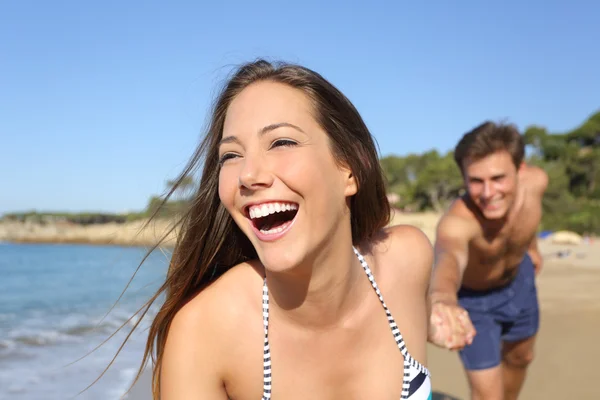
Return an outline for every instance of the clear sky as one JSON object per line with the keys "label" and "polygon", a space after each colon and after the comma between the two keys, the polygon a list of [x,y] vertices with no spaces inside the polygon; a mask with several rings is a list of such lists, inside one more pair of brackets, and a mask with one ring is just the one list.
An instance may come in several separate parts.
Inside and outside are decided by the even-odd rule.
{"label": "clear sky", "polygon": [[447,152],[464,132],[486,119],[507,119],[522,128],[535,123],[557,132],[572,129],[600,107],[599,2],[546,0],[508,1],[312,1],[138,1],[22,1],[0,2],[0,213],[25,210],[106,211],[115,212],[144,209],[150,195],[162,193],[165,180],[175,176],[192,152],[199,138],[216,88],[233,65],[259,57],[299,62],[321,73],[344,92],[356,105],[379,143],[381,155],[421,152],[433,148]]}

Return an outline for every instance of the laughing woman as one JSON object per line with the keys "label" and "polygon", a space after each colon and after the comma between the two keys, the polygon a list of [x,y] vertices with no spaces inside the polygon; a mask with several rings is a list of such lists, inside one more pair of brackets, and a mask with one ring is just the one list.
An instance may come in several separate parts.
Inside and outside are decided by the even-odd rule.
{"label": "laughing woman", "polygon": [[189,212],[185,215],[166,281],[161,290],[167,297],[151,328],[145,356],[156,355],[153,367],[153,399],[170,400],[201,399],[245,400],[272,399],[427,399],[432,395],[429,373],[425,366],[428,313],[426,299],[432,261],[431,244],[420,230],[407,226],[388,227],[390,210],[374,142],[363,120],[348,99],[320,75],[308,69],[290,64],[274,65],[262,60],[241,66],[229,80],[216,102],[208,132],[181,179],[203,160],[202,179]]}

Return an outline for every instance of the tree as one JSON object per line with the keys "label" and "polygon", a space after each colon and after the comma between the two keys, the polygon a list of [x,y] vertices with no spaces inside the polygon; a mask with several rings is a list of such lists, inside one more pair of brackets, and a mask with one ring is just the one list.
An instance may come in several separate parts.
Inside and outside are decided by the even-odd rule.
{"label": "tree", "polygon": [[445,156],[440,156],[436,150],[423,154],[423,167],[419,172],[416,184],[415,195],[425,200],[422,208],[432,208],[438,212],[443,211],[449,204],[453,200],[459,195],[459,192],[463,186],[463,180],[459,169],[454,160],[452,152],[448,152]]}
{"label": "tree", "polygon": [[537,126],[532,126],[526,129],[524,136],[526,143],[533,148],[534,154],[529,161],[543,168],[549,174],[549,185],[544,200],[544,215],[543,224],[545,229],[569,229],[581,232],[600,232],[600,111],[591,116],[580,126],[568,132],[557,134],[549,134],[545,128]]}
{"label": "tree", "polygon": [[188,199],[192,195],[196,188],[196,184],[192,175],[187,175],[183,177],[178,181],[177,179],[171,180],[167,180],[166,184],[167,190],[171,191],[174,187],[175,189],[174,195],[175,193],[179,197],[184,199]]}
{"label": "tree", "polygon": [[432,209],[440,211],[446,207],[450,201],[456,197],[462,185],[462,179],[458,168],[455,163],[451,151],[442,157],[435,149],[420,155],[412,154],[405,157],[393,156],[384,157],[381,161],[388,183],[389,192],[397,194],[402,198],[397,206],[402,208],[407,207],[417,208],[417,210]]}

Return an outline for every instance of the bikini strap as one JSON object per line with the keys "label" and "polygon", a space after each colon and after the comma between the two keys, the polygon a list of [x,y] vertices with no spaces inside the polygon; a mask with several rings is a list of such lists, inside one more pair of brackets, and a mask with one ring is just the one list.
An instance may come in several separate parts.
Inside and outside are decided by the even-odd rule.
{"label": "bikini strap", "polygon": [[354,252],[363,268],[385,311],[388,321],[388,323],[392,332],[398,348],[399,348],[404,359],[404,372],[402,392],[402,399],[408,398],[410,383],[410,367],[413,367],[429,376],[430,374],[426,367],[425,367],[412,357],[408,351],[405,343],[398,327],[384,300],[381,292],[375,280],[374,276],[365,259],[355,247],[353,247]]}
{"label": "bikini strap", "polygon": [[[396,343],[402,354],[404,359],[404,372],[402,392],[402,399],[408,398],[410,384],[409,379],[410,374],[409,370],[411,366],[415,368],[429,376],[429,371],[410,355],[406,347],[405,343],[398,327],[382,296],[381,292],[369,267],[364,257],[353,247],[354,252],[362,266],[385,311],[386,315]],[[262,400],[270,400],[272,387],[271,360],[270,348],[268,339],[269,317],[269,298],[266,277],[263,281],[262,300],[263,321],[264,331],[263,366],[263,391]]]}
{"label": "bikini strap", "polygon": [[269,316],[269,298],[266,277],[263,282],[262,304],[263,316],[264,336],[263,359],[263,391],[262,400],[267,400],[271,398],[272,379],[271,374],[271,361],[270,348],[268,338]]}

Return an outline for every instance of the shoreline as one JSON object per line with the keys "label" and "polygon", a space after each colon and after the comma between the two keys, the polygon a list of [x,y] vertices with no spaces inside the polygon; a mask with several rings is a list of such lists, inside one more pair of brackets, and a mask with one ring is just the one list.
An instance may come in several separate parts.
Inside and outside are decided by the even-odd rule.
{"label": "shoreline", "polygon": [[[62,244],[85,245],[101,245],[131,247],[151,247],[156,245],[160,242],[159,248],[171,248],[175,246],[178,229],[174,230],[163,238],[175,223],[176,219],[157,219],[148,223],[148,219],[140,219],[135,221],[120,223],[113,222],[84,225],[62,222],[49,222],[43,223],[0,221],[0,243],[4,242],[18,244]],[[435,239],[437,225],[442,214],[431,211],[427,212],[405,213],[393,208],[388,226],[401,225],[409,225],[420,229],[429,239],[433,245]],[[542,251],[548,251],[542,247],[553,247],[547,245],[554,244],[562,246],[575,247],[582,242],[582,237],[575,233],[566,231],[558,231],[551,237],[539,238],[540,247]]]}
{"label": "shoreline", "polygon": [[[4,221],[0,223],[0,242],[19,244],[63,244],[86,245],[110,245],[126,247],[150,247],[156,245],[161,238],[174,224],[176,220],[168,219],[157,219],[144,226],[148,222],[147,218],[134,221],[122,223],[113,222],[87,225],[82,225],[60,222],[37,223]],[[432,212],[414,213],[403,213],[397,210],[392,210],[390,225],[406,224],[415,226],[420,229],[433,241],[435,227],[440,215]],[[172,232],[158,247],[174,247],[176,239],[176,232]]]}
{"label": "shoreline", "polygon": [[[133,242],[126,242],[128,241],[121,242],[97,240],[77,239],[55,239],[33,238],[20,238],[13,240],[0,240],[0,244],[4,243],[18,245],[74,245],[97,246],[132,247],[130,248],[141,247],[145,248],[154,246],[157,243]],[[168,245],[163,243],[156,248],[172,248],[173,246],[170,242]]]}
{"label": "shoreline", "polygon": [[82,225],[63,223],[52,223],[0,222],[0,242],[19,244],[63,244],[86,245],[104,245],[128,247],[152,247],[161,241],[160,247],[173,247],[176,239],[176,231],[172,232],[162,239],[173,225],[174,220],[158,219],[146,225],[148,220],[141,220],[123,223],[110,223],[87,225]]}

